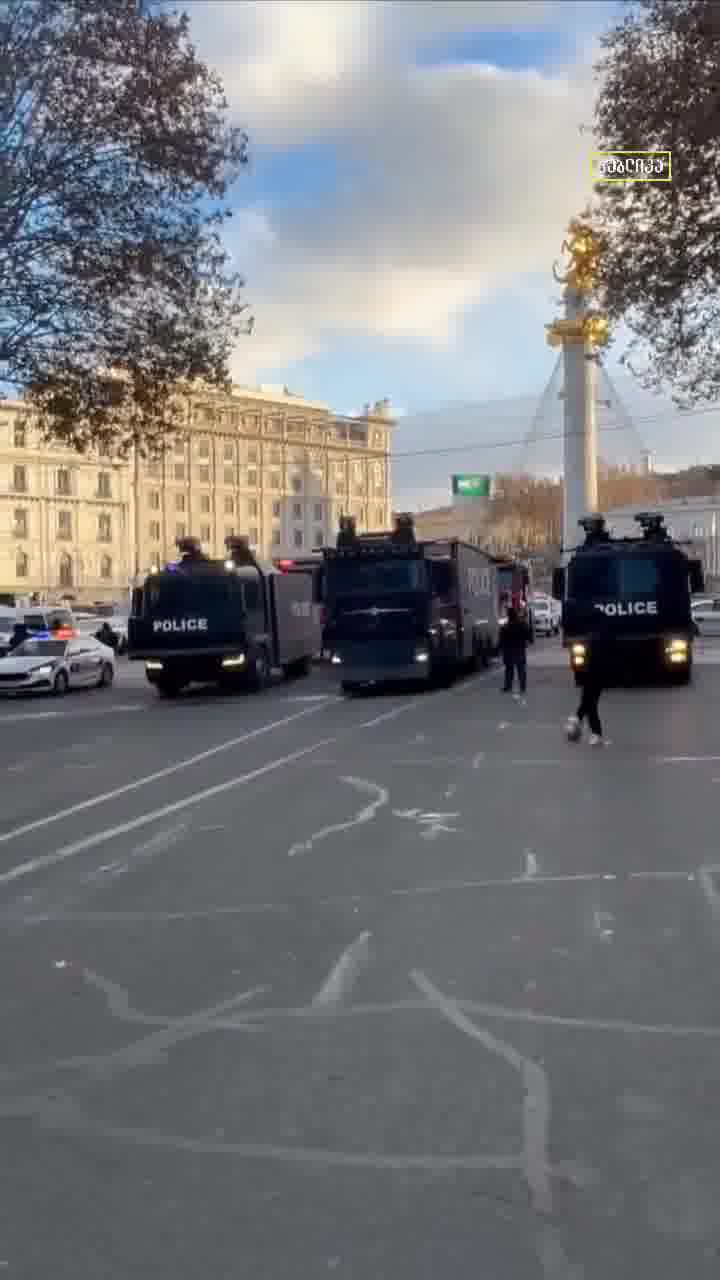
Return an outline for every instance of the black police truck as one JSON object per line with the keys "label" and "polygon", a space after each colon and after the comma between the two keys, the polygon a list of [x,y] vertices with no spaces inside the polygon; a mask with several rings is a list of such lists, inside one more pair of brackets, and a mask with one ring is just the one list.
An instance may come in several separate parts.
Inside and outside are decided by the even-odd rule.
{"label": "black police truck", "polygon": [[312,612],[312,584],[308,575],[287,575],[260,563],[254,556],[245,538],[227,538],[227,560],[210,559],[203,554],[196,539],[186,538],[178,541],[180,559],[148,577],[142,587],[133,593],[132,613],[128,625],[128,654],[131,659],[144,661],[148,681],[164,696],[175,696],[191,683],[217,683],[233,688],[260,690],[269,680],[272,668],[281,668],[286,676],[307,674],[314,651],[319,647],[318,626]]}
{"label": "black police truck", "polygon": [[585,542],[572,555],[566,569],[556,569],[553,578],[553,596],[562,601],[563,644],[569,649],[571,666],[579,683],[587,659],[590,637],[601,627],[613,632],[620,674],[646,676],[670,675],[677,683],[689,683],[692,671],[692,648],[695,631],[691,613],[691,594],[703,590],[702,563],[689,557],[670,537],[661,514],[644,512],[635,517],[640,529],[638,537],[612,537],[601,515],[590,516],[579,522],[585,533]]}
{"label": "black police truck", "polygon": [[340,675],[343,691],[352,694],[364,685],[400,681],[431,683],[450,679],[463,668],[487,664],[498,648],[499,630],[495,565],[489,555],[477,547],[455,540],[416,541],[412,515],[398,515],[393,532],[358,534],[353,517],[342,517],[336,547],[324,549],[326,622],[325,642],[331,651],[331,660]]}

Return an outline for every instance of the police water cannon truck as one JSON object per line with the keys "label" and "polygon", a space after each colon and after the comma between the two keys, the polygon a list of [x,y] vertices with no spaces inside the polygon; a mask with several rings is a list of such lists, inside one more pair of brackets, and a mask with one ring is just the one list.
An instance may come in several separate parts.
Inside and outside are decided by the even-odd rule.
{"label": "police water cannon truck", "polygon": [[454,539],[417,542],[412,515],[398,515],[393,531],[358,534],[353,517],[341,517],[336,547],[324,549],[324,599],[326,610],[325,642],[345,693],[353,694],[366,685],[397,681],[430,684],[449,680],[461,670],[488,664],[498,647],[499,631],[496,571],[492,557],[479,548]]}
{"label": "police water cannon truck", "polygon": [[585,542],[573,553],[566,569],[556,569],[553,576],[553,596],[562,602],[563,645],[569,650],[571,667],[579,683],[587,660],[590,638],[601,628],[614,636],[614,650],[624,673],[645,677],[664,674],[681,684],[691,680],[695,629],[691,612],[691,594],[704,590],[701,562],[691,559],[670,536],[660,513],[644,512],[634,516],[640,530],[637,537],[612,537],[601,514],[589,516],[579,522],[585,533]]}
{"label": "police water cannon truck", "polygon": [[144,661],[148,681],[165,697],[176,696],[191,683],[212,683],[258,691],[268,683],[273,668],[281,668],[286,677],[307,674],[314,651],[319,647],[318,625],[313,615],[312,584],[309,575],[287,575],[257,561],[244,537],[226,538],[226,560],[212,559],[203,554],[195,538],[178,540],[179,560],[150,575],[134,593],[128,627],[128,658]]}

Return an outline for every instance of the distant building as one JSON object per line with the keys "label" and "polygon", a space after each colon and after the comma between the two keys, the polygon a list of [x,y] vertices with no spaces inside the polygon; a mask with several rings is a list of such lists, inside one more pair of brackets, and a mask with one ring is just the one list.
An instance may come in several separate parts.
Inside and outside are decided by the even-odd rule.
{"label": "distant building", "polygon": [[[713,577],[720,576],[720,495],[668,499],[664,499],[651,504],[651,510],[662,512],[668,530],[673,538],[680,542],[691,544],[693,551],[702,561],[706,574]],[[609,510],[605,513],[608,527],[615,536],[635,536],[640,531],[634,517],[642,508],[641,504],[636,503],[631,506],[620,507]]]}
{"label": "distant building", "polygon": [[176,539],[189,533],[200,539],[207,553],[220,557],[228,534],[245,534],[263,559],[304,555],[332,539],[341,513],[354,515],[359,529],[386,528],[390,517],[389,457],[392,420],[387,400],[368,405],[360,418],[340,419],[327,406],[291,394],[286,388],[233,388],[230,394],[197,387],[186,394],[187,423],[159,458],[123,461],[45,443],[26,419],[23,401],[0,401],[0,590],[51,597],[67,593],[84,602],[123,599],[133,578],[176,556]]}

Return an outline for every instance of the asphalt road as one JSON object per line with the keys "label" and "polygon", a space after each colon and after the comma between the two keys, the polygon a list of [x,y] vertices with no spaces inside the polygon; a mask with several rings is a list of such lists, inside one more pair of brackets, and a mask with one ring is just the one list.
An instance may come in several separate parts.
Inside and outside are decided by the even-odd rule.
{"label": "asphalt road", "polygon": [[0,1273],[14,1280],[198,1280],[318,1280],[637,1280],[716,1279],[720,1272],[719,1011],[720,870],[715,881],[720,750],[720,648],[706,641],[693,688],[612,690],[602,706],[612,746],[600,751],[565,743],[560,726],[576,697],[555,643],[537,647],[527,707],[500,695],[497,670],[433,694],[339,699],[327,671],[254,697],[191,696],[165,704],[123,665],[116,690],[0,706],[0,759],[4,780],[0,825]]}

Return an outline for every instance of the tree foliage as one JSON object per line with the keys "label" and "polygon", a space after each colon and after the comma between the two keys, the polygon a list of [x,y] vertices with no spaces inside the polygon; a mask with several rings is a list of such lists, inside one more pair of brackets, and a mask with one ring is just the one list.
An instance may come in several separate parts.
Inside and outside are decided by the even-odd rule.
{"label": "tree foliage", "polygon": [[135,441],[146,449],[178,425],[183,406],[177,388],[196,379],[223,386],[232,345],[246,324],[239,280],[220,241],[220,229],[228,213],[223,199],[246,160],[246,136],[226,123],[226,104],[220,81],[195,56],[187,16],[150,11],[135,0],[4,0],[0,7],[0,382],[24,391],[44,432],[82,449],[97,443],[123,453]]}
{"label": "tree foliage", "polygon": [[[679,404],[715,399],[720,393],[720,30],[720,7],[715,0],[629,0],[626,17],[603,38],[603,55],[597,67],[600,79],[595,121],[597,147],[603,150],[672,150],[672,183],[598,183],[597,225],[605,240],[602,274],[606,304],[611,318],[623,318],[634,337],[626,361],[644,385],[652,389],[668,386]],[[636,351],[642,355],[643,367],[634,368]]]}

